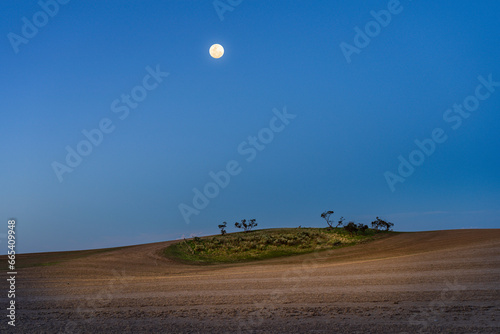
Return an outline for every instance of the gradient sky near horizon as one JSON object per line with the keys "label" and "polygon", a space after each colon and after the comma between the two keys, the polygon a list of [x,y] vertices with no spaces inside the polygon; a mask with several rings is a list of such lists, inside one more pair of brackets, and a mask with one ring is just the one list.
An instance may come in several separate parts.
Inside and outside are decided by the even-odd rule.
{"label": "gradient sky near horizon", "polygon": [[[48,7],[54,16],[38,14],[42,9],[38,1],[5,1],[1,3],[0,84],[1,99],[0,144],[0,254],[6,254],[7,219],[16,218],[18,252],[73,250],[128,245],[219,233],[216,225],[226,220],[233,232],[235,220],[256,218],[260,228],[308,226],[326,226],[320,215],[324,210],[335,210],[334,217],[368,224],[378,216],[391,221],[399,231],[500,227],[500,85],[500,10],[499,1],[401,1],[388,24],[355,41],[356,27],[377,29],[371,12],[385,10],[395,1],[219,1],[230,8],[219,16],[212,1],[75,1]],[[74,150],[85,137],[81,132],[98,128],[103,119],[110,119],[113,127],[72,172],[63,174],[61,183],[53,168],[54,161],[66,165],[67,145]],[[385,177],[387,171],[398,175],[399,157],[409,160],[419,141],[429,139],[435,129],[442,128],[446,141],[435,144],[435,150],[391,189]],[[200,209],[193,208],[194,188],[202,190],[212,179],[209,173],[225,170],[229,161],[237,161],[240,171]],[[123,95],[140,94],[146,74],[157,69],[169,76],[146,79],[147,96],[132,107],[121,101]],[[33,15],[41,26],[36,33],[25,27],[29,37],[13,48],[12,33],[22,37],[26,20],[33,23]],[[219,59],[210,58],[208,48],[215,43],[223,44],[226,53]],[[479,102],[467,117],[460,116],[453,105]],[[186,222],[178,207],[182,203],[199,211]],[[363,44],[347,61],[340,44],[353,46]],[[252,155],[249,135],[266,140]],[[286,125],[272,118],[284,111],[296,117],[288,119]],[[281,127],[270,138],[270,121]],[[490,75],[494,83],[484,86]],[[478,89],[483,99],[475,98]],[[414,161],[422,156],[414,152]]]}

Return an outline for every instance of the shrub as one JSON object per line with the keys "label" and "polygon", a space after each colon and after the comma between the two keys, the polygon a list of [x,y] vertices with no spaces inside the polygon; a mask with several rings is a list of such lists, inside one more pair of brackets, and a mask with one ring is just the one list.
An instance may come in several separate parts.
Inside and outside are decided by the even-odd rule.
{"label": "shrub", "polygon": [[357,225],[357,229],[363,234],[365,234],[365,232],[368,228],[368,225],[362,224],[361,223]]}
{"label": "shrub", "polygon": [[358,231],[358,229],[357,225],[353,222],[351,221],[343,228],[351,235],[352,235]]}
{"label": "shrub", "polygon": [[201,244],[196,244],[194,247],[194,252],[201,252],[205,250],[205,247]]}
{"label": "shrub", "polygon": [[300,231],[299,237],[303,239],[310,238],[310,233],[305,231],[301,232]]}
{"label": "shrub", "polygon": [[262,241],[266,244],[272,244],[274,240],[274,238],[273,237],[268,235],[264,235],[262,239]]}

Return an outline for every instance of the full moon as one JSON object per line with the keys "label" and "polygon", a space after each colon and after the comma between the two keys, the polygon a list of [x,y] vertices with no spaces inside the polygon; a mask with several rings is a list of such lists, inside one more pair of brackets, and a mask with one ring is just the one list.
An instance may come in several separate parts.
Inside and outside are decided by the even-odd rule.
{"label": "full moon", "polygon": [[215,44],[210,47],[209,52],[212,57],[217,59],[222,57],[224,53],[224,48],[219,44]]}

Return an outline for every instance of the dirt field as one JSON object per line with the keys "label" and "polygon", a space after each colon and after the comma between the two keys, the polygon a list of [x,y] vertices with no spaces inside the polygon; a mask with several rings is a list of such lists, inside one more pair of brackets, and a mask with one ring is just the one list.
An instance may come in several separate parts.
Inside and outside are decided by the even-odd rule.
{"label": "dirt field", "polygon": [[[8,326],[5,314],[0,324],[0,333],[280,333],[500,333],[500,229],[490,230],[464,230],[403,233],[362,245],[300,256],[236,265],[190,266],[165,259],[158,254],[169,242],[128,247],[109,252],[98,253],[48,266],[18,269],[16,293],[17,314],[15,331]],[[6,315],[7,294],[3,292],[0,299]],[[3,282],[2,290],[7,291]]]}

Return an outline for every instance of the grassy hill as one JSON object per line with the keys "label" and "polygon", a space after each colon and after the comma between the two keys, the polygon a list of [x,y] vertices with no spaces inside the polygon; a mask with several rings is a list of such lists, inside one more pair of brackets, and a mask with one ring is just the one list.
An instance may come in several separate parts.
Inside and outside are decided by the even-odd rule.
{"label": "grassy hill", "polygon": [[364,234],[350,234],[343,229],[311,228],[282,228],[278,229],[268,229],[245,232],[239,232],[230,234],[189,239],[181,241],[168,247],[164,251],[164,255],[172,259],[187,263],[205,264],[218,263],[230,263],[264,259],[285,256],[302,254],[333,249],[370,241],[390,234],[395,232],[380,232],[369,228]]}

